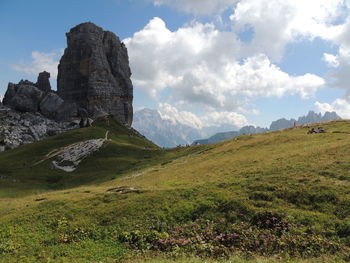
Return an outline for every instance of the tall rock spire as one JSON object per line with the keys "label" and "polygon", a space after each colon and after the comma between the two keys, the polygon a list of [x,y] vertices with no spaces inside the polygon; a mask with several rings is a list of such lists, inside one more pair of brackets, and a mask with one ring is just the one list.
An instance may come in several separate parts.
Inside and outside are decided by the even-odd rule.
{"label": "tall rock spire", "polygon": [[57,85],[58,93],[65,101],[77,103],[78,107],[86,110],[90,116],[96,116],[100,114],[111,114],[118,120],[128,125],[132,125],[133,111],[132,103],[133,97],[133,89],[127,51],[125,46],[113,32],[105,31],[91,22],[78,25],[70,30],[67,34],[67,46],[61,59],[58,68],[58,72]]}

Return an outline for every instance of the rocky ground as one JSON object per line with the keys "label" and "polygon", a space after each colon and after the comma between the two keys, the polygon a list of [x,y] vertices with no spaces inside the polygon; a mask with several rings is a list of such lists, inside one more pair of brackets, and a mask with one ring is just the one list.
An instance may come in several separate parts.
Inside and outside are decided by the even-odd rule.
{"label": "rocky ground", "polygon": [[13,149],[21,145],[30,143],[41,140],[49,136],[55,135],[72,129],[79,128],[79,121],[65,122],[58,122],[48,119],[38,112],[20,112],[12,110],[0,103],[0,152],[9,149]]}
{"label": "rocky ground", "polygon": [[83,159],[97,151],[101,148],[104,143],[108,138],[108,133],[107,131],[105,138],[95,139],[80,142],[58,150],[51,155],[56,156],[56,160],[51,161],[55,168],[62,170],[66,172],[73,172],[78,166]]}

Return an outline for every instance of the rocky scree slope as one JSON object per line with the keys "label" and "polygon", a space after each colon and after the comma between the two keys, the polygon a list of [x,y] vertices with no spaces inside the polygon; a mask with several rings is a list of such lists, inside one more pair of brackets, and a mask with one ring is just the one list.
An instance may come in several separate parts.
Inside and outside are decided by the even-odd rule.
{"label": "rocky scree slope", "polygon": [[12,149],[24,144],[35,142],[47,137],[61,133],[65,131],[79,127],[79,121],[73,119],[78,117],[78,113],[74,104],[65,103],[51,88],[49,80],[50,75],[47,71],[39,74],[37,84],[26,80],[22,80],[17,84],[9,83],[5,96],[2,103],[0,103],[0,152],[8,149]]}

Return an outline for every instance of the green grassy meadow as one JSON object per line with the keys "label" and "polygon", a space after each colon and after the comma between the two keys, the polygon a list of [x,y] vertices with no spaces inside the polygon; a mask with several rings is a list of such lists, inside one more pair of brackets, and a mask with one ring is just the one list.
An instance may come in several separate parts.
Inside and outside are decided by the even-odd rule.
{"label": "green grassy meadow", "polygon": [[[336,121],[322,124],[328,133],[307,135],[308,128],[304,127],[254,135],[245,135],[214,145],[180,147],[168,150],[162,149],[111,119],[100,119],[92,127],[75,130],[6,152],[0,153],[0,262],[167,262],[190,263],[209,262],[349,262],[350,255],[350,121]],[[84,160],[75,172],[67,173],[53,168],[50,159],[37,164],[52,150],[85,140],[103,137],[108,129],[109,139],[100,150]]]}

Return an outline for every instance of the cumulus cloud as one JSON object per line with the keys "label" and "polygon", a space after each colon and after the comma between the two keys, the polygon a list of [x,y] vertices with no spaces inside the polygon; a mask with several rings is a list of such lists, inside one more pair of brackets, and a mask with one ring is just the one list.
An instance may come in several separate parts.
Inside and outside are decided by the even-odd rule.
{"label": "cumulus cloud", "polygon": [[343,24],[335,24],[342,15],[346,6],[344,0],[254,0],[241,0],[237,5],[231,18],[234,25],[235,30],[243,30],[248,25],[254,29],[254,37],[250,45],[253,50],[255,49],[268,55],[273,61],[281,59],[285,47],[288,43],[296,41],[302,38],[313,39],[317,37],[327,40],[332,40],[341,34],[343,28]]}
{"label": "cumulus cloud", "polygon": [[249,124],[245,116],[242,115],[235,112],[227,112],[223,111],[225,112],[212,112],[210,113],[206,116],[202,117],[202,121],[208,124],[212,126],[220,126],[224,124],[233,125],[231,126],[241,127],[245,126]]}
{"label": "cumulus cloud", "polygon": [[[343,24],[341,32],[338,36],[333,39],[333,42],[339,45],[338,52],[336,55],[325,54],[324,58],[327,62],[333,68],[328,74],[328,86],[337,88],[341,89],[345,91],[344,97],[337,99],[331,103],[326,103],[316,102],[315,106],[321,111],[330,110],[336,111],[341,117],[346,118],[350,118],[350,73],[349,75],[350,69],[350,17],[348,17],[345,24]],[[348,1],[348,7],[350,7],[350,1]]]}
{"label": "cumulus cloud", "polygon": [[232,111],[239,107],[239,97],[259,97],[283,96],[291,94],[297,94],[304,98],[312,96],[318,88],[324,84],[324,80],[316,75],[308,74],[301,76],[290,76],[272,63],[265,54],[257,54],[245,57],[244,48],[233,32],[226,32],[218,31],[213,24],[204,24],[196,22],[181,28],[173,32],[168,29],[162,19],[154,18],[143,29],[124,41],[128,47],[133,77],[133,82],[136,88],[140,88],[155,96],[165,88],[172,88],[179,100],[189,101],[193,103],[199,103],[222,110]]}
{"label": "cumulus cloud", "polygon": [[193,113],[186,111],[182,111],[175,107],[167,103],[160,103],[158,111],[163,119],[171,120],[174,124],[179,123],[186,125],[199,130],[205,127],[214,126],[228,125],[238,127],[242,127],[248,124],[246,117],[242,115],[235,112],[227,112],[221,111],[223,112],[212,111],[203,116],[198,116]]}
{"label": "cumulus cloud", "polygon": [[40,72],[44,71],[50,72],[52,78],[56,78],[58,69],[57,69],[61,55],[63,54],[63,49],[58,50],[47,53],[38,51],[33,51],[31,54],[31,62],[27,63],[22,62],[15,65],[12,65],[12,68],[17,71],[23,72],[30,75],[36,75]]}
{"label": "cumulus cloud", "polygon": [[327,57],[331,60],[333,60],[336,67],[335,70],[331,71],[330,76],[330,85],[339,88],[346,90],[346,95],[350,95],[350,85],[349,87],[350,79],[350,73],[349,75],[350,69],[350,16],[346,22],[341,33],[334,41],[339,45],[338,54],[335,56],[331,56]]}
{"label": "cumulus cloud", "polygon": [[165,103],[161,103],[159,104],[159,108],[158,110],[162,118],[162,119],[166,119],[171,121],[175,124],[178,122],[182,124],[187,125],[193,128],[197,129],[201,129],[204,125],[202,121],[194,114],[190,112],[186,111],[180,111],[175,107],[169,104]]}
{"label": "cumulus cloud", "polygon": [[153,0],[154,5],[166,5],[177,8],[179,10],[197,15],[202,15],[219,14],[226,10],[231,9],[232,11],[230,18],[232,22],[232,28],[237,32],[246,30],[246,28],[252,28],[254,32],[254,36],[249,46],[251,52],[265,53],[274,61],[278,61],[282,58],[284,49],[287,44],[298,40],[301,38],[313,39],[317,37],[332,41],[340,35],[343,30],[344,24],[338,22],[345,20],[349,12],[350,5],[348,0],[246,0],[219,0],[215,1],[209,0]]}
{"label": "cumulus cloud", "polygon": [[343,98],[339,98],[331,103],[316,102],[315,106],[318,110],[322,112],[329,111],[336,111],[341,117],[350,119],[350,73],[350,37],[348,40],[346,35],[350,34],[350,20],[349,20],[344,31],[341,36],[336,40],[339,41],[339,48],[337,56],[331,55],[327,57],[327,62],[334,66],[334,70],[330,71],[329,76],[328,85],[332,87],[339,88],[345,91],[345,94]]}

